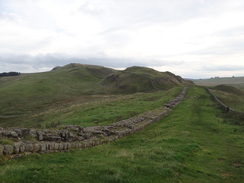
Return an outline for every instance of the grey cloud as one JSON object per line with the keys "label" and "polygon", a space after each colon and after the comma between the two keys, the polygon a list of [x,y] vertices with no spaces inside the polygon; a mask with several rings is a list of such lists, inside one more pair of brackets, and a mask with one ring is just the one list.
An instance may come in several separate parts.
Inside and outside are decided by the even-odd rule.
{"label": "grey cloud", "polygon": [[123,58],[100,57],[76,57],[69,55],[61,54],[57,53],[55,54],[44,54],[35,56],[25,55],[10,55],[0,56],[0,61],[1,65],[0,68],[0,72],[18,71],[19,72],[28,72],[28,68],[32,71],[40,71],[41,68],[52,68],[56,66],[62,66],[71,63],[78,63],[96,65],[115,68],[124,68],[132,66],[158,67],[163,66],[171,66],[184,64],[184,61],[164,61],[153,59],[145,59]]}
{"label": "grey cloud", "polygon": [[219,65],[221,66],[213,65],[214,66],[208,65],[210,66],[203,66],[202,68],[203,70],[212,71],[242,71],[244,70],[244,66],[242,65]]}

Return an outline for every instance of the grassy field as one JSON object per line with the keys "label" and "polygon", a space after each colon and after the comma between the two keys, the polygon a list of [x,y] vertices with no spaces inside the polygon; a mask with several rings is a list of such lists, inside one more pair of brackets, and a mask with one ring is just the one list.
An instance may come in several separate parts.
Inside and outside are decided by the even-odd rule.
{"label": "grassy field", "polygon": [[[169,89],[176,87],[180,87],[186,84],[192,84],[169,72],[162,73],[149,68],[139,67],[132,67],[122,71],[118,71],[108,68],[96,66],[77,64],[70,64],[53,71],[40,73],[28,74],[22,74],[18,76],[10,77],[0,77],[0,126],[33,127],[55,127],[61,124],[96,125],[101,125],[110,123],[116,120],[124,119],[143,112],[157,107],[164,102],[175,96],[179,88],[171,90],[167,93]],[[126,103],[130,101],[130,108],[127,109],[124,99]],[[128,112],[122,110],[128,111],[129,115],[123,115]],[[128,110],[131,110],[130,114]]]}
{"label": "grassy field", "polygon": [[233,86],[244,89],[244,77],[222,77],[224,78],[219,78],[203,79],[195,80],[193,81],[196,85],[211,86],[221,85],[224,84]]}
{"label": "grassy field", "polygon": [[233,109],[239,111],[243,111],[244,113],[244,90],[240,89],[237,88],[232,86],[226,85],[220,85],[213,87],[211,90],[221,102],[222,102],[226,105],[231,107]]}
{"label": "grassy field", "polygon": [[55,127],[58,125],[62,125],[73,124],[83,126],[88,126],[105,125],[110,124],[114,122],[132,117],[136,115],[159,107],[173,98],[181,91],[181,87],[176,87],[169,90],[160,91],[148,93],[139,93],[124,95],[85,95],[75,100],[70,101],[70,103],[59,103],[55,106],[49,107],[37,112],[34,112],[26,115],[13,117],[2,117],[1,123],[0,123],[2,127],[26,127],[49,128]]}
{"label": "grassy field", "polygon": [[34,154],[29,156],[0,163],[0,182],[5,183],[26,182],[24,183],[34,182],[38,183],[47,182],[58,182],[60,183],[70,182],[98,183],[96,182],[113,183],[117,182],[144,183],[171,182],[186,183],[192,182],[205,183],[213,182],[226,183],[241,183],[244,179],[244,169],[243,165],[244,155],[243,127],[226,124],[222,113],[211,99],[205,89],[196,87],[192,87],[188,89],[186,97],[167,117],[147,127],[141,132],[111,143],[84,150],[77,150],[67,153],[42,154]]}

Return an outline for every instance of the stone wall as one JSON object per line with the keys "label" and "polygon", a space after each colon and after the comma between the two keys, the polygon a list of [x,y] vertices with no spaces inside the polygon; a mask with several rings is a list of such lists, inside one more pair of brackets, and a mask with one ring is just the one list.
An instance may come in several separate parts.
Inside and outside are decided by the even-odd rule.
{"label": "stone wall", "polygon": [[213,98],[226,113],[226,115],[227,119],[229,115],[230,116],[233,117],[234,115],[235,121],[232,123],[235,124],[240,125],[244,125],[244,112],[237,111],[231,108],[223,103],[213,94],[209,88],[206,88],[207,90]]}
{"label": "stone wall", "polygon": [[206,88],[207,90],[211,95],[215,101],[219,104],[221,108],[225,110],[226,112],[241,115],[239,114],[244,115],[244,112],[237,111],[233,109],[226,105],[218,99],[214,93],[208,88]]}
{"label": "stone wall", "polygon": [[159,120],[170,112],[184,97],[187,88],[185,87],[180,93],[177,97],[167,103],[163,106],[154,110],[146,112],[134,117],[124,120],[115,123],[110,125],[102,126],[83,127],[74,125],[68,125],[60,129],[39,129],[17,128],[0,128],[0,140],[11,140],[10,143],[3,145],[0,144],[0,156],[6,156],[12,158],[33,153],[49,153],[54,152],[67,151],[71,149],[76,149],[89,147],[101,144],[112,141],[137,132],[142,129],[149,124]]}

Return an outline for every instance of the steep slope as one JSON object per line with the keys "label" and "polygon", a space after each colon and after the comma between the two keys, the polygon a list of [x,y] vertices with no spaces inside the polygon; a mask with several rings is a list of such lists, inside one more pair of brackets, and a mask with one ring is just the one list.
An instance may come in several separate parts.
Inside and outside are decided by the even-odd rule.
{"label": "steep slope", "polygon": [[94,94],[103,92],[103,87],[99,84],[98,84],[100,80],[110,74],[116,72],[112,69],[98,66],[85,65],[79,64],[69,64],[63,67],[60,67],[52,71],[48,72],[29,74],[21,74],[20,76],[10,77],[4,77],[0,78],[0,115],[17,115],[27,111],[31,112],[39,109],[45,107],[52,105],[56,102],[70,100],[76,97],[81,96],[85,94]]}
{"label": "steep slope", "polygon": [[122,71],[116,72],[108,76],[104,79],[102,80],[101,84],[107,87],[107,92],[112,93],[123,93],[144,92],[153,91],[163,89],[167,89],[171,88],[175,86],[179,86],[187,84],[192,84],[192,82],[184,80],[179,76],[177,76],[169,72],[159,72],[155,70],[150,68],[140,67],[134,67],[136,66],[125,69],[126,70]]}

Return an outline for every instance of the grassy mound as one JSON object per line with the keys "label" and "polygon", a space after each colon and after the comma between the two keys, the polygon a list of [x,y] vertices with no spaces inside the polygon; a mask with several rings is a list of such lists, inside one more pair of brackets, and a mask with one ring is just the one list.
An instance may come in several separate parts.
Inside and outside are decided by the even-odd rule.
{"label": "grassy mound", "polygon": [[243,102],[244,104],[244,90],[232,86],[226,85],[220,85],[213,87],[211,90],[221,102],[222,102],[226,105],[237,111],[241,111],[244,112],[244,107]]}
{"label": "grassy mound", "polygon": [[244,96],[244,90],[239,89],[233,86],[227,85],[218,85],[212,88],[215,90],[217,90],[230,93],[238,95],[240,95]]}
{"label": "grassy mound", "polygon": [[159,72],[155,70],[149,68],[141,67],[130,67],[123,71],[120,71],[112,74],[105,78],[101,83],[103,85],[107,87],[108,94],[109,93],[126,93],[143,92],[154,91],[164,89],[169,89],[176,86],[180,86],[186,84],[191,84],[191,82],[183,80],[180,76],[176,76],[173,74],[169,72]]}

